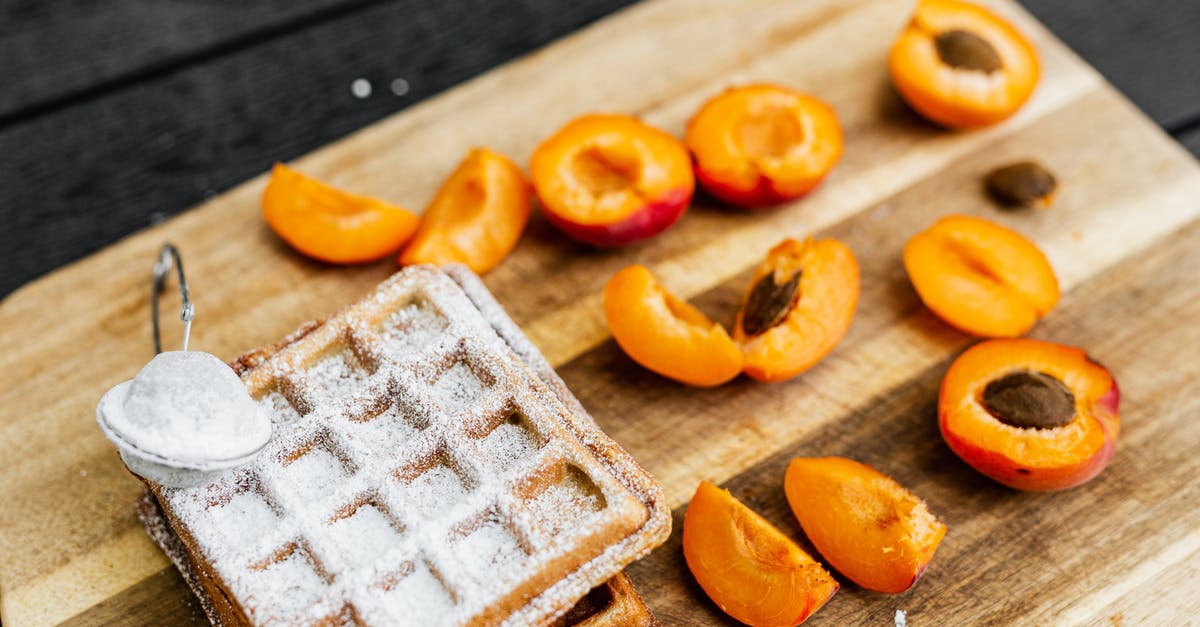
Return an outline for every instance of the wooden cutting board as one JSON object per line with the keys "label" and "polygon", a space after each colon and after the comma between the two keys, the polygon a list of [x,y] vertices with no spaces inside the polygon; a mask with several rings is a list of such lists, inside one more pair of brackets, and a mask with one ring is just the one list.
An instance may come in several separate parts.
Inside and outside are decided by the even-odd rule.
{"label": "wooden cutting board", "polygon": [[[576,114],[595,110],[633,113],[677,135],[699,102],[730,84],[771,79],[817,94],[836,108],[846,131],[846,156],[819,192],[776,211],[746,214],[699,201],[676,227],[649,243],[609,253],[574,246],[538,218],[515,253],[485,281],[606,430],[661,481],[676,512],[676,532],[667,544],[628,570],[659,618],[669,625],[728,622],[692,581],[680,554],[678,521],[700,478],[720,482],[807,547],[782,492],[783,468],[796,455],[845,455],[873,464],[925,498],[950,529],[926,576],[906,595],[882,596],[848,585],[812,620],[813,624],[887,623],[903,608],[912,624],[1002,623],[1181,624],[1200,612],[1200,371],[1200,170],[1198,164],[1013,2],[989,2],[1035,40],[1045,68],[1040,87],[1020,115],[990,130],[951,133],[923,123],[899,102],[885,76],[886,49],[910,13],[910,3],[887,0],[653,0],[624,12],[297,161],[299,169],[351,190],[421,208],[470,145],[486,145],[526,162],[535,144]],[[169,239],[182,249],[198,311],[191,345],[229,359],[355,299],[394,270],[390,261],[359,268],[331,268],[298,258],[268,231],[259,217],[260,178],[17,291],[0,306],[0,613],[5,626],[75,623],[174,624],[200,620],[197,605],[132,515],[139,488],[93,423],[94,406],[104,389],[130,376],[152,356],[148,319],[149,272],[159,245]],[[1000,487],[970,470],[943,445],[935,426],[936,390],[949,361],[974,340],[946,327],[921,306],[901,268],[900,251],[905,239],[948,211],[980,214],[1026,233],[1047,252],[1065,289],[1064,299],[1032,335],[1082,346],[1113,371],[1123,390],[1123,432],[1112,466],[1091,484],[1060,494],[1023,494]],[[719,321],[730,322],[754,263],[782,236],[840,237],[860,256],[863,292],[849,337],[822,364],[792,382],[768,385],[741,380],[711,391],[684,388],[641,370],[607,336],[600,305],[601,286],[617,269],[638,261]],[[1063,184],[1052,210],[1001,213],[982,196],[980,176],[994,165],[1029,156],[1048,164]],[[180,329],[169,323],[167,345],[175,344]]]}

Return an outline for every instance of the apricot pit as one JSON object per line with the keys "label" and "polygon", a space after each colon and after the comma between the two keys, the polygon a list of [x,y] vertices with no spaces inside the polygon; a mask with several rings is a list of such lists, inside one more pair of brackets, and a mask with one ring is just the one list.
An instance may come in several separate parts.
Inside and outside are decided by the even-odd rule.
{"label": "apricot pit", "polygon": [[1075,408],[1074,396],[1059,379],[1042,372],[1032,371],[1018,371],[993,380],[985,386],[981,399],[984,408],[993,416],[1005,424],[1021,428],[1049,429],[1064,426],[1074,418]]}
{"label": "apricot pit", "polygon": [[1052,204],[1057,185],[1054,175],[1041,165],[1033,161],[1022,161],[990,171],[985,180],[986,191],[997,201],[1007,207],[1048,207]]}

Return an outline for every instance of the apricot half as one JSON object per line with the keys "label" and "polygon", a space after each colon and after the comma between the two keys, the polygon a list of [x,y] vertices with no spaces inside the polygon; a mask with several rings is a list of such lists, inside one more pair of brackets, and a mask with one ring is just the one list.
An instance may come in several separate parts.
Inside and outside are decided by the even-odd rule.
{"label": "apricot half", "polygon": [[735,206],[754,207],[773,205],[802,196],[817,187],[840,158],[843,148],[842,131],[834,110],[818,99],[785,87],[760,84],[729,89],[705,103],[688,123],[685,141],[693,156],[696,175],[702,186],[714,196]]}
{"label": "apricot half", "polygon": [[652,371],[685,384],[702,387],[714,386],[728,381],[740,374],[742,367],[742,353],[721,325],[713,322],[691,304],[676,297],[661,287],[648,269],[640,265],[633,265],[618,272],[606,284],[604,292],[604,309],[609,328],[619,346],[636,362]]}
{"label": "apricot half", "polygon": [[352,264],[373,261],[391,254],[407,241],[418,228],[419,218],[405,209],[378,199],[347,193],[307,176],[276,162],[263,194],[262,209],[265,220],[273,231],[299,252],[322,261],[339,264]]}
{"label": "apricot half", "polygon": [[733,497],[729,492],[703,480],[687,508],[683,524],[683,550],[689,569],[709,597],[729,616],[749,625],[765,627],[800,624],[827,602],[840,587],[825,569],[777,528]]}
{"label": "apricot half", "polygon": [[1039,80],[1039,63],[1035,48],[1014,26],[985,8],[957,0],[921,0],[912,19],[896,40],[889,54],[889,71],[897,91],[919,113],[933,122],[950,127],[975,127],[993,124],[1011,116],[1028,100]]}
{"label": "apricot half", "polygon": [[455,262],[465,263],[476,273],[483,274],[497,265],[513,250],[522,235],[531,211],[531,194],[529,184],[518,166],[506,157],[485,148],[476,148],[471,151],[444,183],[422,216],[419,228],[397,260],[402,265],[425,263],[441,264]]}
{"label": "apricot half", "polygon": [[742,349],[745,361],[744,370],[748,376],[761,381],[780,381],[796,376],[816,364],[838,344],[848,330],[855,312],[860,291],[858,262],[849,247],[836,239],[810,240],[787,239],[772,248],[752,279],[736,321],[733,338]]}
{"label": "apricot half", "polygon": [[792,459],[785,477],[786,496],[795,515],[812,543],[833,568],[864,588],[887,593],[898,593],[909,589],[924,572],[946,532],[946,526],[931,513],[925,503],[889,477],[864,464],[841,457]]}
{"label": "apricot half", "polygon": [[1015,337],[1024,334],[1057,303],[1060,293],[1056,277],[1046,257],[1033,242],[1016,232],[981,218],[951,214],[942,218],[931,227],[911,238],[904,248],[904,263],[911,281],[921,299],[932,311],[949,324],[971,334],[987,337]]}
{"label": "apricot half", "polygon": [[965,462],[996,481],[1020,490],[1051,491],[1075,487],[1097,476],[1111,460],[1119,433],[1119,388],[1109,372],[1080,349],[1032,339],[989,340],[973,346],[954,361],[943,381],[939,398],[939,426],[945,442]]}
{"label": "apricot half", "polygon": [[531,160],[531,175],[536,194],[549,221],[571,238],[599,247],[616,247],[652,237],[671,226],[685,212],[694,192],[694,178],[686,149],[677,139],[630,116],[593,114],[574,119],[536,148]]}

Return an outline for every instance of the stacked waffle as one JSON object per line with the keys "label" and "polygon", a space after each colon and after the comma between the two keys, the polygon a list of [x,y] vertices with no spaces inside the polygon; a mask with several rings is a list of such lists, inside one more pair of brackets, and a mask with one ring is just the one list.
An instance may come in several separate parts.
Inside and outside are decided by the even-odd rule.
{"label": "stacked waffle", "polygon": [[373,294],[321,323],[308,325],[278,345],[247,354],[234,365],[254,398],[270,411],[274,429],[271,442],[255,461],[196,488],[172,488],[150,483],[153,498],[140,506],[149,531],[181,568],[215,622],[225,624],[549,624],[557,619],[589,624],[650,621],[628,580],[617,578],[622,568],[666,539],[670,523],[661,489],[628,455],[598,429],[547,364],[469,271],[418,266],[406,269],[378,287]]}

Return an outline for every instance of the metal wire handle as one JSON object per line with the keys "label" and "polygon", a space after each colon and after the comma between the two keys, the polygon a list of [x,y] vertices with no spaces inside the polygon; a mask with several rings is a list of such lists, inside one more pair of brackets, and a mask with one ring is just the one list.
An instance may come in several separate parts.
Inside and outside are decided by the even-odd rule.
{"label": "metal wire handle", "polygon": [[192,322],[195,314],[194,304],[191,302],[180,253],[174,245],[168,242],[163,245],[158,259],[153,267],[153,279],[151,299],[153,335],[155,354],[162,353],[160,334],[159,311],[159,299],[172,267],[176,268],[181,298],[181,311],[180,318],[184,323],[184,332],[182,342],[182,350],[187,351]]}

